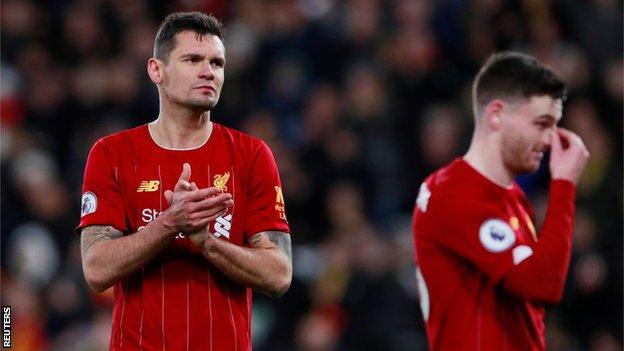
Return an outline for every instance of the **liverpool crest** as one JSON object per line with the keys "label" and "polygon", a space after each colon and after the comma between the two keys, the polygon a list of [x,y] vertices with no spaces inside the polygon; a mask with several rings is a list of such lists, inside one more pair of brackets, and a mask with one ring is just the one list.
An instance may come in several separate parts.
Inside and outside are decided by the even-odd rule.
{"label": "liverpool crest", "polygon": [[222,175],[218,174],[214,176],[214,183],[213,181],[214,186],[219,188],[222,192],[224,192],[228,191],[227,185],[226,185],[228,181],[230,176],[230,172],[226,172]]}

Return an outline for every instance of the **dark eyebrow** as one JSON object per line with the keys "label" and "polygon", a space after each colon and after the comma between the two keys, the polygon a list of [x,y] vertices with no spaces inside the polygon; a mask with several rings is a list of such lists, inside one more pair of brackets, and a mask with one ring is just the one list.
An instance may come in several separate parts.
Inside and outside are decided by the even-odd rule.
{"label": "dark eyebrow", "polygon": [[557,119],[553,116],[549,114],[544,114],[536,117],[536,119],[547,119],[553,122],[557,122]]}
{"label": "dark eyebrow", "polygon": [[181,59],[196,58],[203,58],[203,56],[199,54],[195,53],[188,53],[180,56]]}
{"label": "dark eyebrow", "polygon": [[216,57],[211,60],[214,61],[215,61],[219,63],[224,65],[226,61],[225,58],[221,57]]}
{"label": "dark eyebrow", "polygon": [[[200,54],[194,53],[188,53],[180,56],[180,59],[184,60],[187,59],[203,59],[206,57],[205,56]],[[226,61],[225,58],[221,57],[215,57],[211,59],[211,61],[215,61],[223,65],[227,62]]]}

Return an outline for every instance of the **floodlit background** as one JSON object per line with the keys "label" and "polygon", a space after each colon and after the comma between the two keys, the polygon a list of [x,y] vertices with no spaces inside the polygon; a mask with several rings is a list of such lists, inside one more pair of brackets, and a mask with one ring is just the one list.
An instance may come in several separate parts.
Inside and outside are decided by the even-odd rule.
{"label": "floodlit background", "polygon": [[[388,1],[366,0],[238,0],[127,1],[123,0],[3,0],[1,4],[1,234],[2,304],[13,307],[13,350],[107,350],[111,315],[110,295],[91,294],[82,276],[77,226],[83,169],[88,149],[101,136],[154,120],[158,112],[158,95],[145,70],[158,24],[169,11],[194,9],[213,13],[228,26],[226,80],[221,100],[211,119],[264,139],[274,151],[282,176],[294,247],[294,280],[288,295],[276,301],[257,295],[254,306],[254,344],[257,351],[424,350],[427,344],[415,284],[410,221],[417,190],[426,175],[466,151],[472,128],[468,88],[480,64],[494,50],[513,49],[534,55],[564,76],[572,89],[561,124],[581,135],[593,155],[579,187],[573,258],[562,305],[548,310],[547,323],[549,350],[622,350],[622,235],[623,221],[622,170],[623,69],[622,52],[622,2],[614,0],[507,1],[493,0]],[[546,204],[547,166],[519,180],[542,218]]]}

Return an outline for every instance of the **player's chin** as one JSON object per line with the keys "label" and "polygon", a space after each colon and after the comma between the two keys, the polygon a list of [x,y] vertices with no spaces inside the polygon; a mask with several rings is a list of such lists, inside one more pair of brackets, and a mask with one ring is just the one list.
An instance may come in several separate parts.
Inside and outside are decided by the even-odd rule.
{"label": "player's chin", "polygon": [[191,99],[186,102],[186,105],[190,108],[196,110],[208,111],[213,109],[216,105],[218,100],[218,98],[201,98],[199,99]]}
{"label": "player's chin", "polygon": [[543,157],[543,152],[537,152],[532,150],[524,154],[521,160],[517,166],[521,169],[522,173],[532,173],[536,172],[539,168]]}
{"label": "player's chin", "polygon": [[523,172],[521,173],[535,173],[539,169],[541,161],[541,158],[539,159],[532,158],[526,162],[523,166]]}
{"label": "player's chin", "polygon": [[518,159],[514,162],[509,165],[511,165],[510,169],[517,175],[535,173],[539,168],[540,164],[540,160],[532,157],[526,157],[528,158]]}

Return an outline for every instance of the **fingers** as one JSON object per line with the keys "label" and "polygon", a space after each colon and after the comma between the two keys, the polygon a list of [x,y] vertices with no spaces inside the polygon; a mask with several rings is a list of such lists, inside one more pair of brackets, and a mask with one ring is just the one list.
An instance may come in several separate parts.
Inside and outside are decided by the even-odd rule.
{"label": "fingers", "polygon": [[195,212],[192,216],[193,218],[213,220],[220,216],[225,214],[227,212],[227,208],[224,204],[219,206],[211,208],[203,211],[197,212]]}
{"label": "fingers", "polygon": [[557,153],[561,152],[562,148],[562,144],[561,137],[558,131],[558,129],[554,129],[552,133],[552,137],[551,148],[553,153]]}
{"label": "fingers", "polygon": [[188,181],[181,179],[179,179],[175,186],[174,191],[187,191],[191,190],[191,185]]}
{"label": "fingers", "polygon": [[550,171],[552,179],[560,179],[567,180],[575,184],[577,184],[589,157],[589,153],[580,137],[576,134],[563,128],[557,128],[552,140],[552,151],[550,161]]}
{"label": "fingers", "polygon": [[559,136],[562,149],[568,149],[573,138],[574,134],[570,131],[563,128],[558,128],[556,129],[557,133],[558,137]]}
{"label": "fingers", "polygon": [[575,133],[571,131],[560,127],[556,130],[562,141],[562,145],[564,148],[573,147],[580,149],[586,153],[587,151],[586,147],[584,143],[580,137]]}
{"label": "fingers", "polygon": [[229,193],[222,193],[220,188],[216,187],[208,187],[210,188],[205,188],[196,190],[189,194],[188,199],[190,201],[194,201],[203,200],[203,199],[208,197],[212,197],[219,194],[227,194],[231,196]]}
{"label": "fingers", "polygon": [[187,181],[190,179],[191,171],[191,169],[190,164],[186,163],[183,164],[183,169],[181,174],[180,179],[183,179]]}
{"label": "fingers", "polygon": [[569,138],[571,136],[576,134],[566,128],[558,127],[556,128],[556,132],[562,136],[563,137]]}
{"label": "fingers", "polygon": [[[176,189],[176,192],[184,191],[185,193],[179,196],[182,203],[189,203],[193,205],[189,208],[192,211],[200,210],[205,208],[225,201],[227,207],[231,207],[233,203],[232,197],[230,193],[223,193],[219,187],[213,187],[198,189],[196,183],[189,183],[189,190],[182,190]],[[166,201],[171,205],[174,197],[174,192],[167,190],[164,193]]]}
{"label": "fingers", "polygon": [[165,199],[170,206],[173,200],[173,195],[174,193],[170,190],[165,190],[164,195]]}
{"label": "fingers", "polygon": [[233,201],[229,193],[222,193],[216,196],[210,197],[194,203],[190,208],[192,212],[203,211],[214,207],[225,206],[225,208],[229,208],[229,207],[233,206]]}
{"label": "fingers", "polygon": [[180,177],[177,183],[176,184],[174,191],[186,190],[185,191],[191,190],[191,184],[189,181],[191,173],[191,168],[189,164],[188,163],[184,163],[183,165],[183,169],[180,175]]}

